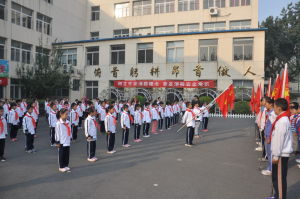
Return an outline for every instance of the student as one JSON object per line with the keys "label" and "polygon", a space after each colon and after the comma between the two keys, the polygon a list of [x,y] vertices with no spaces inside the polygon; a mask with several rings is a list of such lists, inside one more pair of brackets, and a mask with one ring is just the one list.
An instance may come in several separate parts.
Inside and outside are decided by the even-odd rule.
{"label": "student", "polygon": [[19,121],[20,123],[19,116],[19,115],[17,111],[16,110],[17,104],[15,103],[11,103],[10,108],[11,106],[11,109],[9,113],[8,120],[8,122],[10,126],[10,137],[11,141],[15,142],[16,140],[17,142],[17,135],[19,127]]}
{"label": "student", "polygon": [[199,132],[200,134],[200,128],[202,120],[202,112],[199,107],[199,103],[200,102],[196,101],[191,102],[193,103],[193,107],[194,107],[193,111],[196,116],[195,119],[195,130],[194,137],[196,138],[200,138]]}
{"label": "student", "polygon": [[186,110],[186,102],[184,101],[182,101],[181,106],[181,110],[182,116],[183,116]]}
{"label": "student", "polygon": [[96,120],[97,111],[92,107],[91,107],[87,109],[88,116],[84,122],[85,135],[87,139],[87,160],[90,162],[94,162],[98,160],[99,159],[95,157],[96,148],[97,134],[97,128],[99,128],[99,125]]}
{"label": "student", "polygon": [[132,118],[132,117],[129,112],[129,108],[128,105],[123,105],[123,111],[121,115],[121,128],[123,129],[122,136],[122,146],[126,148],[130,147],[129,143],[128,145],[128,141],[130,125],[131,124],[133,119]]}
{"label": "student", "polygon": [[158,128],[161,132],[163,131],[163,127],[164,113],[164,107],[163,109],[164,104],[163,102],[159,102],[158,110],[159,112],[159,118],[160,118],[158,122]]}
{"label": "student", "polygon": [[22,122],[24,114],[26,111],[26,109],[23,109],[21,106],[21,102],[23,101],[19,100],[16,100],[17,106],[15,110],[17,111],[19,118],[19,128],[23,127],[22,126]]}
{"label": "student", "polygon": [[153,134],[158,134],[157,132],[158,124],[160,120],[160,116],[157,103],[155,101],[152,105],[152,111],[151,109],[152,119],[152,130],[151,130]]}
{"label": "student", "polygon": [[4,158],[5,143],[6,137],[8,133],[7,130],[7,124],[6,120],[4,116],[4,109],[1,105],[0,107],[0,160],[1,162],[5,162],[6,160],[5,156]]}
{"label": "student", "polygon": [[299,117],[299,111],[298,113],[299,104],[297,102],[294,102],[290,103],[290,111],[291,115],[290,118],[291,130],[293,137],[293,150],[295,154],[295,156],[298,150],[298,136],[296,130],[296,123]]}
{"label": "student", "polygon": [[74,141],[74,143],[77,139],[78,126],[79,120],[79,115],[76,111],[77,109],[77,105],[76,103],[72,103],[71,105],[70,120],[72,131],[72,141]]}
{"label": "student", "polygon": [[150,127],[152,119],[152,115],[151,111],[149,107],[150,106],[149,102],[146,102],[145,104],[145,108],[143,112],[143,137],[147,138],[150,137],[149,132]]}
{"label": "student", "polygon": [[170,102],[166,102],[166,106],[164,111],[165,121],[165,126],[166,130],[170,129],[170,125],[171,119],[170,120],[171,115]]}
{"label": "student", "polygon": [[271,139],[270,137],[272,126],[277,117],[274,111],[274,107],[273,109],[274,104],[274,100],[269,97],[266,97],[266,101],[265,105],[267,110],[266,113],[266,117],[265,122],[266,120],[265,131],[265,148],[268,161],[268,165],[266,169],[261,171],[262,174],[267,176],[272,174],[272,162],[271,143]]}
{"label": "student", "polygon": [[32,153],[37,151],[34,148],[34,138],[36,126],[36,122],[33,116],[32,117],[33,109],[34,108],[31,103],[27,108],[27,111],[23,119],[22,123],[23,127],[23,131],[26,137],[26,146],[25,151],[28,153]]}
{"label": "student", "polygon": [[57,121],[57,105],[53,102],[51,102],[50,107],[51,108],[50,111],[48,119],[50,130],[50,142],[51,146],[56,146],[55,141],[55,129]]}
{"label": "student", "polygon": [[204,111],[203,112],[203,129],[202,131],[204,132],[208,132],[208,126],[209,116],[209,112],[207,108],[205,107],[207,106],[206,102],[204,102],[200,110]]}
{"label": "student", "polygon": [[79,101],[77,103],[77,107],[76,112],[77,112],[79,117],[78,128],[81,129],[82,129],[83,114],[82,103],[83,102]]}
{"label": "student", "polygon": [[99,107],[98,113],[99,113],[100,129],[101,133],[105,133],[105,127],[104,122],[106,115],[106,106],[105,108],[106,102],[104,101],[102,101],[100,106]]}
{"label": "student", "polygon": [[143,113],[141,111],[141,105],[137,104],[135,105],[134,120],[134,142],[142,142],[142,140],[140,138],[140,134],[141,126],[143,122]]}
{"label": "student", "polygon": [[[282,98],[278,98],[275,102],[274,110],[277,116],[277,117],[273,124],[271,132],[271,140],[272,162],[272,179],[274,191],[275,192],[274,196],[276,199],[280,198],[285,199],[287,198],[287,178],[288,162],[290,155],[293,151],[292,144],[292,134],[290,130],[290,126],[288,108],[288,101]],[[281,180],[277,178],[281,176]],[[279,167],[281,169],[278,171]]]}
{"label": "student", "polygon": [[107,136],[106,141],[107,139],[107,153],[110,154],[116,153],[115,149],[114,151],[115,137],[116,129],[117,119],[115,115],[114,117],[115,110],[114,105],[110,105],[107,110],[108,110],[108,113],[105,119],[105,128]]}
{"label": "student", "polygon": [[55,129],[55,140],[57,144],[58,149],[59,169],[60,172],[71,172],[70,168],[69,167],[70,145],[71,140],[72,136],[71,131],[71,123],[67,120],[68,116],[68,110],[64,108],[62,108],[57,114],[57,121]]}
{"label": "student", "polygon": [[182,123],[186,125],[187,126],[186,141],[186,142],[185,146],[190,147],[193,145],[193,141],[195,126],[195,118],[196,116],[193,111],[193,107],[191,103],[189,102],[186,103],[187,108],[185,113],[182,119]]}

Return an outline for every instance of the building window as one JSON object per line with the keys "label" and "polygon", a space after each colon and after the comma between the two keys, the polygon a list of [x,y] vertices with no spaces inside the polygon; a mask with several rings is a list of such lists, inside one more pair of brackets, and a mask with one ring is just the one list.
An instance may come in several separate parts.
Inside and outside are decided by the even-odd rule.
{"label": "building window", "polygon": [[19,79],[11,78],[10,81],[10,98],[14,99],[18,99],[22,98],[25,92],[24,91],[24,87],[22,87]]}
{"label": "building window", "polygon": [[49,58],[50,50],[45,48],[40,47],[36,47],[36,55],[35,60],[37,64],[45,64],[45,65],[49,63]]}
{"label": "building window", "polygon": [[241,6],[247,6],[251,4],[251,0],[241,0]]}
{"label": "building window", "polygon": [[100,7],[98,6],[92,6],[91,9],[91,20],[94,21],[99,20],[100,16]]}
{"label": "building window", "polygon": [[235,7],[239,6],[240,2],[240,0],[230,0],[230,7]]}
{"label": "building window", "polygon": [[113,31],[113,36],[114,38],[125,37],[129,37],[129,29],[118,29]]}
{"label": "building window", "polygon": [[226,4],[226,1],[224,0],[203,0],[203,8],[205,9],[209,9],[207,8],[213,7],[224,8]]}
{"label": "building window", "polygon": [[99,39],[99,31],[95,31],[97,32],[90,32],[90,36],[91,40],[94,40]]}
{"label": "building window", "polygon": [[61,64],[66,65],[72,66],[76,66],[77,64],[77,49],[75,48],[71,48],[73,49],[63,49],[62,51],[61,60]]}
{"label": "building window", "polygon": [[4,59],[5,57],[5,42],[6,42],[5,38],[0,37],[0,59]]}
{"label": "building window", "polygon": [[115,4],[115,17],[118,18],[125,17],[129,16],[129,3],[122,3],[120,4]]}
{"label": "building window", "polygon": [[98,97],[98,81],[86,81],[86,95],[88,99],[94,99]]}
{"label": "building window", "polygon": [[251,20],[244,20],[240,21],[230,21],[230,29],[249,29],[251,26]]}
{"label": "building window", "polygon": [[163,13],[170,13],[175,11],[175,0],[155,0],[155,12],[156,14]]}
{"label": "building window", "polygon": [[5,0],[0,0],[0,19],[4,20],[5,18],[5,2],[6,4]]}
{"label": "building window", "polygon": [[37,13],[36,28],[36,30],[42,33],[49,35],[51,35],[51,23],[52,19],[49,17],[39,13]]}
{"label": "building window", "polygon": [[174,31],[175,29],[173,25],[169,25],[171,26],[159,26],[155,27],[155,34],[163,34],[174,33]]}
{"label": "building window", "polygon": [[151,13],[151,9],[152,5],[151,4],[151,0],[142,0],[138,1],[134,1],[133,4],[133,16],[150,15]]}
{"label": "building window", "polygon": [[12,40],[11,47],[11,60],[14,61],[21,62],[26,64],[30,64],[31,58],[31,45],[29,44],[24,43]]}
{"label": "building window", "polygon": [[138,45],[138,63],[153,63],[153,43],[141,43],[139,44]]}
{"label": "building window", "polygon": [[199,10],[199,0],[179,0],[178,3],[178,11],[186,11]]}
{"label": "building window", "polygon": [[18,25],[22,25],[24,27],[31,29],[32,27],[32,17],[33,11],[20,5],[13,2],[12,3],[11,18],[11,22]]}
{"label": "building window", "polygon": [[206,40],[199,40],[200,57],[199,55],[200,62],[211,61],[217,61],[217,52],[218,40],[216,39],[208,39]]}
{"label": "building window", "polygon": [[167,63],[182,63],[184,60],[184,42],[182,41],[169,41],[171,42],[167,42]]}
{"label": "building window", "polygon": [[99,65],[99,46],[95,46],[93,47],[87,47],[86,49],[87,53],[86,58],[87,56],[87,64],[88,66],[95,65]]}
{"label": "building window", "polygon": [[206,31],[212,31],[221,30],[225,30],[226,28],[226,22],[212,22],[210,23],[203,23],[203,30]]}
{"label": "building window", "polygon": [[199,30],[199,24],[197,23],[195,24],[179,24],[178,27],[178,31],[179,33],[192,32],[198,32]]}
{"label": "building window", "polygon": [[252,60],[253,58],[253,38],[234,38],[233,41],[233,48],[234,50],[233,55],[233,59],[236,60]]}
{"label": "building window", "polygon": [[132,31],[133,36],[140,36],[147,35],[151,35],[151,27],[146,27],[142,28],[133,28]]}
{"label": "building window", "polygon": [[75,91],[79,91],[80,89],[80,79],[73,79],[72,90]]}
{"label": "building window", "polygon": [[111,45],[111,64],[125,64],[125,44],[121,44],[119,45]]}

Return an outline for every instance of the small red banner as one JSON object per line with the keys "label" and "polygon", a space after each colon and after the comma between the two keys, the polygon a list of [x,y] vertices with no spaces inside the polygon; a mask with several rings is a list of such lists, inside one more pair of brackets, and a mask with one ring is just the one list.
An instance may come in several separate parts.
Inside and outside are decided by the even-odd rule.
{"label": "small red banner", "polygon": [[151,88],[160,88],[164,87],[169,88],[215,88],[215,80],[192,81],[185,81],[165,80],[124,80],[116,80],[118,81],[114,81],[114,87],[121,88],[132,88],[136,87]]}
{"label": "small red banner", "polygon": [[8,78],[0,78],[0,86],[7,86],[8,84]]}

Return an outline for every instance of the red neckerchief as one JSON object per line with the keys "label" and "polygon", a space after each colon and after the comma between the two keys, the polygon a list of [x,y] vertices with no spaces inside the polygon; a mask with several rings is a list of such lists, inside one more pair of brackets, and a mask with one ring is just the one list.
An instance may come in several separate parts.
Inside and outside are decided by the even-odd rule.
{"label": "red neckerchief", "polygon": [[100,126],[99,125],[95,119],[92,119],[97,130],[98,128],[100,131]]}
{"label": "red neckerchief", "polygon": [[134,121],[132,117],[129,113],[125,111],[124,113],[128,115],[129,118],[131,123],[135,122]]}
{"label": "red neckerchief", "polygon": [[19,116],[16,110],[14,110],[15,112],[15,120],[18,120],[19,118]]}
{"label": "red neckerchief", "polygon": [[152,119],[152,113],[151,115],[150,109],[145,108],[145,111],[149,112],[150,119],[151,117]]}
{"label": "red neckerchief", "polygon": [[192,113],[192,117],[194,118],[196,116],[194,112],[190,109],[186,109],[186,111]]}
{"label": "red neckerchief", "polygon": [[278,120],[284,117],[289,117],[289,113],[286,111],[284,112],[283,112],[279,115],[277,117],[272,126],[270,135],[270,139],[272,139],[272,134],[275,129],[275,126]]}
{"label": "red neckerchief", "polygon": [[0,119],[0,135],[4,133],[4,125],[2,120],[2,116]]}
{"label": "red neckerchief", "polygon": [[36,115],[38,115],[38,113],[36,107],[33,108],[35,109],[33,109]]}
{"label": "red neckerchief", "polygon": [[159,116],[159,110],[155,108],[156,111]]}
{"label": "red neckerchief", "polygon": [[67,132],[68,136],[71,136],[71,129],[69,125],[69,123],[61,123],[67,128]]}
{"label": "red neckerchief", "polygon": [[31,118],[32,124],[34,127],[35,129],[36,127],[36,122],[34,118],[28,113],[25,115],[30,118]]}
{"label": "red neckerchief", "polygon": [[16,107],[20,108],[20,109],[23,113],[23,108],[19,106]]}
{"label": "red neckerchief", "polygon": [[142,112],[140,111],[139,111],[141,118],[142,120],[144,116]]}
{"label": "red neckerchief", "polygon": [[75,114],[75,120],[76,122],[79,118],[79,116],[77,112],[75,111],[74,110]]}
{"label": "red neckerchief", "polygon": [[117,118],[111,114],[110,113],[106,114],[110,116],[115,120],[113,122],[115,126],[117,123]]}

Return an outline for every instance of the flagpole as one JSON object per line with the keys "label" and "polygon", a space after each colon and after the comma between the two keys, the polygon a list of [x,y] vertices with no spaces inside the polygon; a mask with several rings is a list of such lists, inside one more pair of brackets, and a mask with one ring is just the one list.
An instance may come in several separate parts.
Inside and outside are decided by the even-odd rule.
{"label": "flagpole", "polygon": [[285,96],[285,84],[286,78],[287,68],[288,66],[286,62],[284,71],[283,76],[282,87],[281,98],[284,98]]}

